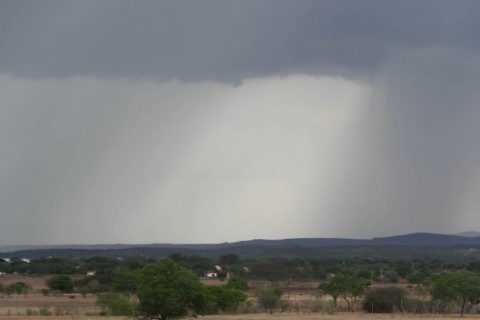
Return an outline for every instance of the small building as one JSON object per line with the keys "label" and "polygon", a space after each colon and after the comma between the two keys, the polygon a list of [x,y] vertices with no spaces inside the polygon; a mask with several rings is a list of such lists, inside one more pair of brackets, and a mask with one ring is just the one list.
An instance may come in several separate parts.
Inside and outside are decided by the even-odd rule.
{"label": "small building", "polygon": [[86,274],[88,276],[94,276],[96,274],[96,270],[88,270]]}
{"label": "small building", "polygon": [[208,272],[210,273],[206,273],[204,276],[205,279],[214,279],[218,278],[218,274],[213,272]]}

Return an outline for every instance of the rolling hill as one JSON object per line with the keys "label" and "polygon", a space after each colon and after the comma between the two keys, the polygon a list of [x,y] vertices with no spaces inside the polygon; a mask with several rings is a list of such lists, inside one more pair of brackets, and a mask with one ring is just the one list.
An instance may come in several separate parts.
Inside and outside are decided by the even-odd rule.
{"label": "rolling hill", "polygon": [[37,258],[52,256],[58,256],[76,259],[82,259],[94,256],[125,257],[132,256],[142,256],[157,259],[173,253],[180,253],[188,255],[208,256],[213,257],[229,253],[234,253],[244,257],[254,258],[271,257],[298,258],[314,258],[325,259],[343,257],[347,258],[352,257],[360,258],[387,257],[394,259],[425,257],[433,258],[461,254],[464,249],[480,247],[480,237],[470,237],[454,235],[427,233],[414,233],[387,237],[379,237],[371,239],[315,238],[299,238],[275,240],[257,239],[230,243],[208,244],[156,244],[134,245],[121,244],[111,245],[67,245],[45,246],[0,247],[0,258],[16,256],[18,257]]}

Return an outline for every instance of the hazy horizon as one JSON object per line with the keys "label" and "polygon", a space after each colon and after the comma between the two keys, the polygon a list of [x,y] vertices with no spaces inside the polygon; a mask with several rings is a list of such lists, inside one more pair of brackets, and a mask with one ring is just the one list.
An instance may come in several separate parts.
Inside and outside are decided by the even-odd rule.
{"label": "hazy horizon", "polygon": [[467,0],[440,0],[387,2],[382,0],[267,1],[118,1],[2,0],[0,10],[0,244],[123,243],[217,243],[259,238],[277,239],[319,237],[366,238],[418,232],[459,233],[465,230],[480,230],[480,175],[476,167],[480,160],[480,19],[480,2]]}
{"label": "hazy horizon", "polygon": [[192,243],[194,242],[165,242],[143,243],[78,243],[40,244],[20,244],[0,245],[0,252],[8,252],[27,249],[61,248],[73,248],[96,247],[102,248],[103,247],[113,247],[117,246],[119,247],[142,246],[155,246],[170,245],[174,246],[191,245],[213,245],[231,243],[247,242],[260,240],[273,241],[280,240],[303,239],[340,239],[363,240],[372,240],[376,238],[385,238],[418,234],[435,234],[451,236],[460,236],[468,238],[475,237],[480,237],[480,232],[474,231],[467,231],[453,234],[451,233],[433,233],[418,231],[420,232],[416,232],[405,234],[395,234],[365,238],[360,238],[330,237],[304,237],[282,238],[264,238],[244,239],[236,241],[204,242]]}

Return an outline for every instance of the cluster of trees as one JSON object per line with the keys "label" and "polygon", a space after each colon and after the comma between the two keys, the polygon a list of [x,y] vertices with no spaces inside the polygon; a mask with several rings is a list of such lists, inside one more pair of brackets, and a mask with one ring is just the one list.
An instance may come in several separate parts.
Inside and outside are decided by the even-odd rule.
{"label": "cluster of trees", "polygon": [[[136,292],[138,303],[127,312],[139,317],[166,320],[172,318],[181,318],[191,314],[211,314],[236,309],[239,303],[246,300],[247,296],[244,291],[246,284],[242,279],[234,277],[222,286],[204,286],[196,275],[170,258],[166,258],[154,264],[150,264],[139,270],[137,277],[138,282]],[[117,305],[125,305],[125,300],[119,303],[118,295],[113,300],[111,295],[109,296]],[[114,306],[107,305],[114,312]]]}
{"label": "cluster of trees", "polygon": [[244,261],[243,264],[248,266],[250,272],[243,274],[249,279],[265,279],[275,282],[286,279],[295,280],[309,279],[326,280],[333,274],[359,275],[374,282],[393,283],[397,283],[400,279],[404,279],[413,284],[419,284],[430,281],[438,274],[444,272],[455,272],[464,270],[474,272],[480,272],[480,261],[466,259],[461,261],[425,260],[413,259],[415,260],[383,260],[361,259],[360,258],[347,260],[340,259],[318,260],[305,260],[276,258],[252,261]]}
{"label": "cluster of trees", "polygon": [[[158,262],[145,264],[142,268],[131,265],[132,270],[125,267],[115,269],[108,277],[105,272],[110,268],[99,268],[100,274],[86,277],[79,281],[73,281],[69,275],[57,275],[50,278],[46,284],[53,293],[70,293],[76,288],[80,292],[85,289],[85,285],[90,287],[97,296],[97,304],[105,309],[104,315],[125,316],[135,316],[144,318],[159,319],[179,318],[191,313],[204,314],[212,314],[236,310],[239,304],[247,299],[247,281],[237,276],[232,277],[222,285],[216,286],[205,286],[196,274],[171,258],[165,258]],[[92,282],[96,283],[97,287],[92,287]],[[133,304],[132,300],[138,302]]]}
{"label": "cluster of trees", "polygon": [[433,283],[431,288],[432,298],[437,300],[445,305],[452,303],[460,307],[461,316],[463,317],[466,308],[469,308],[480,303],[480,277],[477,273],[465,272],[459,272],[461,273],[445,274],[438,277]]}
{"label": "cluster of trees", "polygon": [[[198,276],[215,269],[215,265],[226,266],[224,270],[218,273],[219,277],[224,277],[228,271],[250,279],[267,279],[273,282],[286,279],[309,279],[326,280],[330,274],[350,274],[363,273],[375,281],[390,282],[394,283],[401,279],[406,279],[411,283],[421,283],[431,280],[432,276],[445,271],[452,272],[463,270],[475,272],[480,272],[480,260],[467,257],[463,260],[434,260],[430,259],[396,260],[380,260],[356,258],[348,259],[332,259],[320,260],[310,259],[306,260],[277,258],[252,260],[253,259],[242,259],[236,254],[227,254],[214,258],[191,256],[184,255],[177,253],[169,256],[174,261],[190,270]],[[13,257],[10,262],[0,261],[0,272],[4,273],[33,274],[85,274],[90,270],[95,270],[98,275],[98,281],[103,289],[112,285],[110,277],[119,270],[136,270],[156,261],[140,257],[120,259],[107,257],[94,257],[81,261],[56,257],[36,259],[28,263],[19,258]],[[245,267],[248,267],[249,272],[245,272]]]}
{"label": "cluster of trees", "polygon": [[[367,312],[392,312],[395,308],[403,312],[406,306],[411,307],[413,300],[407,296],[407,292],[404,288],[391,286],[387,287],[368,288],[370,284],[368,280],[358,275],[346,275],[341,274],[333,276],[328,282],[321,283],[319,288],[322,292],[331,296],[335,307],[339,298],[344,300],[349,311],[353,311],[355,304],[363,298],[363,309]],[[458,308],[462,317],[466,310],[480,303],[480,275],[473,272],[464,271],[460,272],[437,274],[431,282],[426,283],[418,288],[424,288],[429,297],[430,304],[435,305],[435,312],[439,312],[451,306]]]}
{"label": "cluster of trees", "polygon": [[30,289],[30,288],[26,283],[22,282],[16,282],[11,284],[7,285],[0,283],[0,296],[6,295],[19,294],[27,294]]}
{"label": "cluster of trees", "polygon": [[70,261],[66,259],[56,257],[48,258],[44,258],[28,262],[17,257],[10,258],[10,262],[0,261],[0,272],[5,273],[14,274],[12,273],[25,274],[72,274],[76,272],[77,263]]}
{"label": "cluster of trees", "polygon": [[[126,307],[126,301],[118,295],[104,296],[104,300],[113,301],[111,305],[112,315],[117,310],[123,310],[128,314],[154,319],[180,318],[190,314],[208,314],[235,310],[239,304],[247,299],[245,292],[247,288],[246,281],[238,277],[234,277],[222,286],[206,286],[201,283],[196,275],[170,258],[166,258],[157,263],[148,265],[138,271],[137,278],[136,295],[139,303],[134,307]],[[365,273],[359,272],[355,274],[337,274],[318,286],[321,292],[332,296],[335,307],[339,298],[346,303],[348,310],[353,311],[358,303],[362,301],[363,309],[367,312],[391,312],[395,309],[403,311],[406,304],[413,304],[405,289],[398,287],[389,287],[369,288],[372,278],[367,278]],[[459,308],[461,315],[469,308],[480,303],[480,276],[476,273],[464,271],[462,272],[437,274],[425,287],[429,295],[431,303],[437,305],[437,313],[442,308],[453,306]],[[280,301],[283,291],[277,286],[273,284],[269,286],[256,288],[253,294],[261,306],[272,313]]]}

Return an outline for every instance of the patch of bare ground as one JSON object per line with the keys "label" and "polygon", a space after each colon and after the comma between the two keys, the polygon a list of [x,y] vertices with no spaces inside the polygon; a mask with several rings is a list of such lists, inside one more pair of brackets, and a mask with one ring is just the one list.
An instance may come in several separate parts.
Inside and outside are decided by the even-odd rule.
{"label": "patch of bare ground", "polygon": [[46,296],[38,294],[29,294],[25,295],[21,295],[3,296],[0,300],[0,319],[5,319],[4,316],[17,316],[16,320],[20,316],[28,316],[29,319],[36,315],[44,314],[43,319],[47,319],[52,316],[56,316],[67,315],[71,317],[89,314],[98,314],[101,310],[95,303],[95,299],[91,294],[84,297],[80,295]]}

